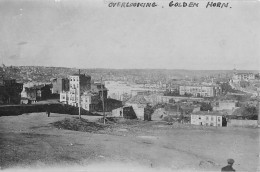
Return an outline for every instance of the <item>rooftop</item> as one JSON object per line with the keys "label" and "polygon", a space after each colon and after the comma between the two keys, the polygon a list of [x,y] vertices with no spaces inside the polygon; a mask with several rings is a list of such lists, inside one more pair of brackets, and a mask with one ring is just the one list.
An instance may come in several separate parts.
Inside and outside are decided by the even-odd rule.
{"label": "rooftop", "polygon": [[187,87],[216,87],[219,86],[215,84],[209,85],[195,84],[189,84],[187,85],[182,85],[180,86]]}
{"label": "rooftop", "polygon": [[72,75],[69,76],[79,76],[92,77],[90,75],[80,74],[76,73]]}
{"label": "rooftop", "polygon": [[199,111],[191,114],[194,115],[207,115],[216,116],[220,116],[224,115],[224,114],[218,111]]}
{"label": "rooftop", "polygon": [[140,104],[145,104],[149,103],[145,98],[143,95],[137,95],[133,97],[128,100],[127,103]]}

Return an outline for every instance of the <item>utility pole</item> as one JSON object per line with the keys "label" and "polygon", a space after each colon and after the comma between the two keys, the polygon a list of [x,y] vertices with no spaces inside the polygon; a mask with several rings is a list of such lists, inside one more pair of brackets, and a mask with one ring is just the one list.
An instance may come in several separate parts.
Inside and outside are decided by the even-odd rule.
{"label": "utility pole", "polygon": [[260,88],[258,88],[257,91],[257,104],[258,118],[258,127],[260,127]]}
{"label": "utility pole", "polygon": [[104,106],[104,96],[102,82],[102,76],[101,79],[101,85],[102,97],[102,101],[103,111],[104,125],[106,123],[105,120],[106,120]]}
{"label": "utility pole", "polygon": [[79,71],[79,81],[78,94],[78,100],[79,114],[79,119],[81,119],[81,110],[80,112],[81,104],[81,99],[80,86],[80,68]]}

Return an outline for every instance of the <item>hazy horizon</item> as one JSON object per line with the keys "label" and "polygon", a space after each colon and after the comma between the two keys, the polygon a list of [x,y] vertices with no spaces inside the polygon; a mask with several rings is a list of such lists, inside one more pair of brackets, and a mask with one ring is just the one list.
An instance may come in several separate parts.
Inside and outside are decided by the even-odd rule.
{"label": "hazy horizon", "polygon": [[[95,68],[87,67],[89,68],[79,67],[73,67],[55,66],[50,66],[32,65],[7,65],[3,64],[7,67],[13,66],[14,67],[39,67],[56,68],[67,68],[72,69],[89,70],[95,69],[100,70],[168,70],[189,71],[233,71],[234,69],[176,69],[178,68],[173,69],[157,68],[98,68],[100,67]],[[256,69],[250,69],[252,70],[244,69],[236,69],[238,71],[256,71],[260,72],[260,70]]]}
{"label": "hazy horizon", "polygon": [[[231,70],[235,68],[239,70],[259,70],[260,66],[259,60],[260,54],[259,50],[260,10],[259,1],[229,1],[232,7],[227,9],[221,8],[204,8],[201,4],[200,8],[170,8],[165,6],[171,1],[161,0],[154,1],[165,8],[110,8],[104,0],[11,0],[0,0],[0,51],[1,59],[7,66],[50,66],[76,68],[130,69],[159,69],[202,70]],[[202,5],[205,1],[199,1]]]}

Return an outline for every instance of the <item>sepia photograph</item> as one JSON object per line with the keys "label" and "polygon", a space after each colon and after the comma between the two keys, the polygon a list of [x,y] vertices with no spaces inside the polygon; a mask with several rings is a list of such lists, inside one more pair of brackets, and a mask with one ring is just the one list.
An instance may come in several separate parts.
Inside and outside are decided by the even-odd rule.
{"label": "sepia photograph", "polygon": [[260,172],[260,26],[260,0],[96,0],[0,0],[0,171],[9,172],[188,172],[222,172],[226,171],[249,172]]}

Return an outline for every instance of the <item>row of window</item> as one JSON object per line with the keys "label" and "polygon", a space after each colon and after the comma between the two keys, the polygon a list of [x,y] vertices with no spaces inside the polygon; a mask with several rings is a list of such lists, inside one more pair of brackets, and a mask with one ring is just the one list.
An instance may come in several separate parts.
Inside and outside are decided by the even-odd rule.
{"label": "row of window", "polygon": [[[218,122],[220,122],[221,121],[221,117],[217,117]],[[209,117],[207,115],[206,117],[206,121],[209,121]],[[211,120],[212,121],[214,121],[214,117],[212,115]],[[196,119],[196,116],[192,116],[192,119]],[[201,116],[199,116],[198,119],[201,120]]]}
{"label": "row of window", "polygon": [[195,95],[199,94],[203,96],[206,96],[211,95],[210,92],[192,92],[187,91],[183,92],[180,92],[180,94],[185,94],[186,93]]}
{"label": "row of window", "polygon": [[70,81],[79,81],[79,78],[77,76],[75,80],[75,78],[71,78]]}
{"label": "row of window", "polygon": [[79,84],[77,84],[77,87],[75,84],[71,84],[70,87],[73,88],[79,88]]}
{"label": "row of window", "polygon": [[[214,124],[212,123],[205,123],[206,126],[214,126]],[[220,127],[222,125],[218,124],[216,125]]]}

